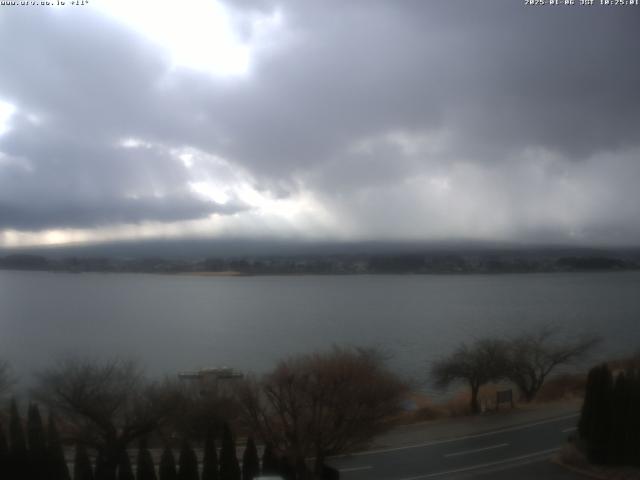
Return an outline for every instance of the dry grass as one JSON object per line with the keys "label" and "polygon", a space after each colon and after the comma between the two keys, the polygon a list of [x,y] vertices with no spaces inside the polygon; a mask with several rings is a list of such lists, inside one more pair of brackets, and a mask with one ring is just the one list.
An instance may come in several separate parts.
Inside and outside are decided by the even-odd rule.
{"label": "dry grass", "polygon": [[471,414],[470,403],[470,393],[466,391],[461,391],[456,394],[445,403],[442,406],[447,416],[452,417],[466,416]]}
{"label": "dry grass", "polygon": [[412,422],[420,422],[436,420],[442,418],[444,418],[448,415],[446,410],[440,405],[429,404],[419,408],[413,413],[411,418]]}
{"label": "dry grass", "polygon": [[[436,402],[431,398],[421,393],[413,393],[407,398],[415,404],[416,409],[410,412],[406,412],[393,420],[392,424],[408,424],[435,420],[446,418],[467,416],[471,415],[470,402],[471,395],[468,388],[462,388],[446,400],[441,402]],[[576,401],[583,397],[587,377],[583,374],[563,374],[551,378],[547,381],[539,393],[534,403],[537,405],[554,402],[572,400]],[[479,394],[479,400],[482,411],[496,412],[496,397],[497,391],[512,388],[514,397],[515,408],[523,407],[527,404],[518,402],[519,393],[516,388],[507,384],[488,384],[481,387]],[[501,403],[499,411],[511,411],[510,405]]]}
{"label": "dry grass", "polygon": [[[586,374],[562,374],[550,378],[543,386],[536,399],[536,403],[543,403],[570,399],[583,398],[586,384]],[[640,351],[632,355],[625,357],[612,360],[608,362],[609,367],[614,373],[619,371],[628,370],[640,369]]]}
{"label": "dry grass", "polygon": [[581,469],[587,469],[590,465],[583,452],[573,443],[566,443],[554,457],[554,461],[561,464]]}
{"label": "dry grass", "polygon": [[634,354],[626,357],[613,360],[607,363],[612,371],[633,370],[640,369],[640,350]]}
{"label": "dry grass", "polygon": [[415,405],[415,410],[403,413],[391,421],[391,425],[403,425],[417,423],[439,419],[447,416],[446,412],[441,405],[435,404],[429,396],[416,392],[411,392],[408,397],[407,400]]}
{"label": "dry grass", "polygon": [[543,403],[580,398],[582,398],[584,394],[586,382],[586,376],[583,374],[563,374],[551,378],[544,384],[537,396],[536,403]]}
{"label": "dry grass", "polygon": [[[418,397],[419,401],[412,397],[417,407],[416,411],[411,414],[410,421],[415,422],[427,421],[450,417],[454,417],[467,416],[471,414],[470,401],[471,397],[470,393],[467,389],[463,389],[455,394],[444,402],[435,404],[429,397],[423,396]],[[479,393],[479,401],[483,409],[488,410],[494,410],[495,406],[496,392],[504,388],[503,386],[489,384],[482,387]]]}

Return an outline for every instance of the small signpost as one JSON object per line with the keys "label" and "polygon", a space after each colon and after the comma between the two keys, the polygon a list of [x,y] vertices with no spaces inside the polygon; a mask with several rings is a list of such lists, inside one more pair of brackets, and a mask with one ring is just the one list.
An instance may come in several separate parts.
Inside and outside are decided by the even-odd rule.
{"label": "small signpost", "polygon": [[498,411],[500,403],[510,403],[511,408],[514,408],[514,404],[513,395],[512,389],[507,389],[509,390],[497,391],[496,396],[497,394],[496,403],[496,411]]}

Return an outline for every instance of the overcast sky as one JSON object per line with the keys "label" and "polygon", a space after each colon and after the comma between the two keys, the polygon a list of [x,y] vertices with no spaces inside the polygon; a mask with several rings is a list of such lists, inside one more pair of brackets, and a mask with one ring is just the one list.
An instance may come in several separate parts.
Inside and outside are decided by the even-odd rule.
{"label": "overcast sky", "polygon": [[90,0],[86,6],[0,6],[0,247],[161,237],[274,237],[328,240],[432,240],[455,239],[610,245],[640,245],[640,7],[526,6],[519,0],[281,0]]}

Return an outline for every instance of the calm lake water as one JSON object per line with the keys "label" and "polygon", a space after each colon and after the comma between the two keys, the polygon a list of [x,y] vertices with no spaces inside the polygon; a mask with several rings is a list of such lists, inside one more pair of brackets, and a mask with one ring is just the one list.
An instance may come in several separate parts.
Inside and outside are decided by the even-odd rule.
{"label": "calm lake water", "polygon": [[557,323],[575,333],[596,332],[606,339],[597,356],[618,355],[640,349],[640,273],[461,275],[221,277],[168,276],[137,274],[76,274],[0,271],[0,357],[8,359],[25,384],[33,371],[46,366],[52,359],[70,352],[103,356],[122,355],[140,359],[150,374],[171,374],[184,369],[225,365],[261,372],[271,368],[282,356],[324,348],[336,344],[383,347],[394,354],[391,363],[395,369],[420,381],[425,380],[429,361],[452,350],[459,342],[481,336],[515,333],[541,323]]}

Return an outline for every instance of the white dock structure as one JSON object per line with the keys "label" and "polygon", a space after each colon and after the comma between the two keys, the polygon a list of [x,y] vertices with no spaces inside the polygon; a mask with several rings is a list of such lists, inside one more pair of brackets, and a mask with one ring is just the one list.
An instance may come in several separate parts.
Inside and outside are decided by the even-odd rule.
{"label": "white dock structure", "polygon": [[229,389],[233,385],[227,381],[242,379],[245,375],[241,372],[229,367],[224,366],[222,367],[215,367],[203,368],[191,371],[183,371],[178,373],[178,378],[193,384],[197,389],[201,395],[206,395],[214,393],[219,394],[230,391]]}
{"label": "white dock structure", "polygon": [[184,371],[178,373],[178,377],[183,380],[197,380],[201,381],[208,380],[222,380],[243,378],[243,373],[230,367],[224,366],[222,367],[215,367],[203,368],[193,371]]}

